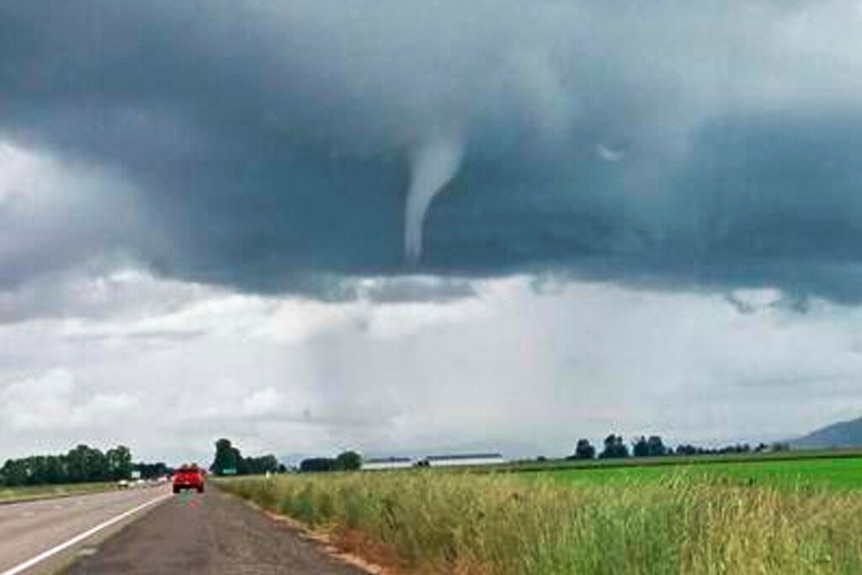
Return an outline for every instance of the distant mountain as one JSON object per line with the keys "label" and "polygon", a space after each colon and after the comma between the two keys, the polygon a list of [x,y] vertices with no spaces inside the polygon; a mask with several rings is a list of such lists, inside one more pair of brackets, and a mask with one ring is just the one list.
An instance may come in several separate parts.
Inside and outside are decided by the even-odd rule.
{"label": "distant mountain", "polygon": [[862,447],[862,418],[835,423],[822,428],[797,439],[790,441],[791,446],[795,448],[811,449],[822,448],[847,448]]}

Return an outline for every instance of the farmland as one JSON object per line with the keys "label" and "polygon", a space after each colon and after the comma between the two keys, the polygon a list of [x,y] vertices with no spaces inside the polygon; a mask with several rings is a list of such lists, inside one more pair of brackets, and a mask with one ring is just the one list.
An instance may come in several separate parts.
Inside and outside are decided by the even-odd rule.
{"label": "farmland", "polygon": [[309,475],[238,479],[222,483],[225,489],[280,514],[291,516],[314,530],[326,533],[339,545],[400,568],[402,572],[486,574],[745,573],[862,573],[862,489],[862,458],[817,458],[796,460],[714,461],[708,465],[591,466],[526,473],[477,473],[436,470],[376,473]]}
{"label": "farmland", "polygon": [[862,489],[862,457],[806,457],[798,459],[768,459],[756,461],[713,461],[708,464],[691,463],[680,465],[624,465],[612,467],[580,467],[530,473],[538,478],[574,485],[603,484],[634,484],[669,481],[675,478],[688,478],[702,482],[765,486],[784,489],[813,488],[836,490]]}

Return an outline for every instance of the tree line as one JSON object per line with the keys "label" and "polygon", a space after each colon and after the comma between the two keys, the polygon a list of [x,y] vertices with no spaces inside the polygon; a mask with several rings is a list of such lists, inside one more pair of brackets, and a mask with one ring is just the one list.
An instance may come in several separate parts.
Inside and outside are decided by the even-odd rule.
{"label": "tree line", "polygon": [[325,458],[321,457],[304,459],[300,464],[300,472],[321,472],[344,471],[349,471],[360,470],[362,463],[362,458],[360,454],[354,451],[346,451],[333,458]]}
{"label": "tree line", "polygon": [[136,472],[141,479],[153,479],[170,475],[173,473],[173,469],[163,462],[149,463],[140,462],[133,465],[132,468],[133,472]]}
{"label": "tree line", "polygon": [[[215,454],[213,462],[210,467],[210,471],[217,475],[244,475],[287,472],[286,467],[278,462],[277,458],[273,455],[266,455],[258,457],[244,457],[239,449],[229,439],[223,438],[215,442]],[[362,462],[362,458],[360,454],[354,451],[344,451],[334,458],[320,457],[307,458],[301,461],[299,468],[299,472],[323,472],[360,470]]]}
{"label": "tree line", "polygon": [[39,455],[16,459],[7,459],[0,471],[0,485],[9,487],[60,484],[104,481],[126,479],[130,478],[133,468],[131,451],[128,447],[121,445],[104,451],[81,444],[64,454],[52,455]]}
{"label": "tree line", "polygon": [[245,475],[283,472],[286,470],[284,465],[280,464],[275,456],[271,454],[257,457],[244,457],[239,449],[233,445],[229,439],[222,438],[215,442],[216,451],[213,462],[210,467],[210,471],[217,475]]}
{"label": "tree line", "polygon": [[597,454],[596,448],[586,439],[579,439],[576,444],[574,453],[567,458],[573,460],[610,459],[614,458],[667,456],[676,455],[687,456],[756,453],[770,451],[784,451],[789,449],[789,444],[778,442],[769,445],[762,443],[753,448],[747,443],[729,445],[718,448],[706,448],[698,447],[688,444],[680,444],[674,449],[665,445],[660,436],[655,435],[647,437],[641,436],[635,439],[631,444],[631,451],[621,435],[609,434],[603,442],[603,450]]}

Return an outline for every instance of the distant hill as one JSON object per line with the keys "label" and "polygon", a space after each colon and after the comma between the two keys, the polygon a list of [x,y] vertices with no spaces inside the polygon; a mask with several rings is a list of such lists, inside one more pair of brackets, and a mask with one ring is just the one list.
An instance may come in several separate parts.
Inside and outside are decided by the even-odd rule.
{"label": "distant hill", "polygon": [[797,439],[790,441],[791,447],[808,449],[825,448],[851,448],[862,447],[862,418],[835,423],[817,430]]}

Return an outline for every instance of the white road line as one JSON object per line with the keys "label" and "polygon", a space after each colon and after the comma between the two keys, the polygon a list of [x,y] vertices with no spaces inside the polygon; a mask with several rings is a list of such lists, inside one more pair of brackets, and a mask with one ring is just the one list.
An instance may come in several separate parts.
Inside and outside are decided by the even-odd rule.
{"label": "white road line", "polygon": [[158,502],[162,501],[172,496],[172,494],[165,494],[158,497],[112,518],[72,538],[67,541],[48,550],[8,570],[2,572],[0,575],[16,575],[46,559],[68,548],[102,530],[143,509]]}

